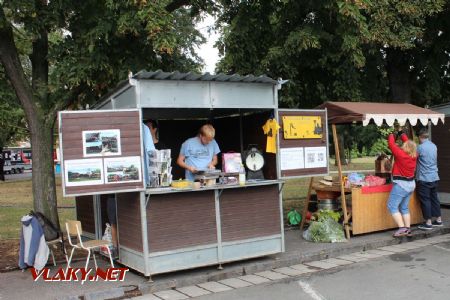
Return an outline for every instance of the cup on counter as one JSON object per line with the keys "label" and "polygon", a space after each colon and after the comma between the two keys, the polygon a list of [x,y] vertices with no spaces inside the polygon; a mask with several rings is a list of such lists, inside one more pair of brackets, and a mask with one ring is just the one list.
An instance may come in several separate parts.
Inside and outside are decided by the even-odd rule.
{"label": "cup on counter", "polygon": [[201,187],[201,183],[199,182],[194,182],[193,185],[194,190],[195,189],[199,189]]}

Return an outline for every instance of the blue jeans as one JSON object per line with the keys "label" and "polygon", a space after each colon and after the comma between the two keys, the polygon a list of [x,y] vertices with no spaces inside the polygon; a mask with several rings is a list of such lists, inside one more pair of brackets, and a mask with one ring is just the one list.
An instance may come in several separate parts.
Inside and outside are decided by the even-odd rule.
{"label": "blue jeans", "polygon": [[391,214],[394,214],[400,212],[402,215],[409,214],[409,202],[412,192],[407,192],[397,184],[395,182],[389,196],[387,206]]}

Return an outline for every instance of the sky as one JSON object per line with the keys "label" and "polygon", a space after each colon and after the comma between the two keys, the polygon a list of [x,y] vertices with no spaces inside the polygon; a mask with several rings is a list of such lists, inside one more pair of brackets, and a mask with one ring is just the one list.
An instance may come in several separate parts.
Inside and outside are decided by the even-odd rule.
{"label": "sky", "polygon": [[219,34],[213,31],[208,34],[208,28],[211,28],[214,24],[215,19],[211,16],[207,15],[204,20],[197,25],[197,29],[204,35],[206,39],[206,43],[200,46],[198,50],[198,54],[204,61],[205,65],[202,71],[204,72],[208,72],[212,74],[214,73],[215,66],[219,59],[218,50],[214,46],[215,42],[219,39]]}

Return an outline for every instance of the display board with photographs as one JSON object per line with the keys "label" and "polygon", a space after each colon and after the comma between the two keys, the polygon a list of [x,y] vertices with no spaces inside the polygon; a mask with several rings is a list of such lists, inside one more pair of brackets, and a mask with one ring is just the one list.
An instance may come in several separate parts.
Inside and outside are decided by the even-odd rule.
{"label": "display board with photographs", "polygon": [[142,111],[135,109],[123,109],[125,110],[73,111],[63,111],[59,113],[61,165],[63,170],[63,196],[75,196],[114,193],[121,192],[135,192],[145,190],[145,179],[143,175],[143,168],[142,117]]}
{"label": "display board with photographs", "polygon": [[83,153],[84,157],[103,156],[121,155],[121,141],[120,130],[116,129],[112,129],[110,130],[91,130],[82,132],[83,148]]}

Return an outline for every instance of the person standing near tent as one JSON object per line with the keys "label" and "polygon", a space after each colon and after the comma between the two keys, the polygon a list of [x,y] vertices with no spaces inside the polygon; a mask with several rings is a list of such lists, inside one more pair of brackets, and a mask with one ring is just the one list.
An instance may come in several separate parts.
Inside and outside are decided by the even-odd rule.
{"label": "person standing near tent", "polygon": [[[420,130],[418,135],[420,144],[417,149],[418,155],[418,159],[416,176],[417,184],[417,193],[420,199],[423,217],[425,222],[417,227],[423,230],[432,230],[434,226],[443,226],[441,215],[440,204],[437,192],[438,181],[439,181],[437,162],[437,146],[429,140],[428,130],[424,128]],[[432,223],[432,218],[437,218],[435,219]]]}
{"label": "person standing near tent", "polygon": [[[393,234],[394,238],[411,234],[410,225],[410,221],[409,204],[410,198],[415,189],[415,183],[414,179],[417,157],[416,144],[412,141],[410,141],[405,133],[401,130],[395,135],[391,133],[388,137],[388,145],[391,150],[395,160],[392,171],[393,181],[393,186],[389,197],[387,206],[392,216],[398,227],[398,230]],[[403,143],[400,148],[396,143],[396,137],[401,139]]]}

